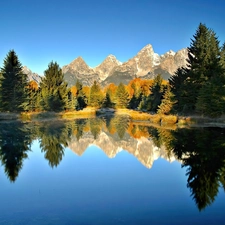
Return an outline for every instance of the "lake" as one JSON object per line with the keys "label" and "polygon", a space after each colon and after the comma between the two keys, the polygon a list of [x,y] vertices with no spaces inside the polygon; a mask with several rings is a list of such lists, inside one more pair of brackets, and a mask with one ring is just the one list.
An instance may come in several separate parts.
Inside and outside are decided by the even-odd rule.
{"label": "lake", "polygon": [[50,120],[31,122],[0,122],[0,158],[1,162],[0,175],[0,224],[42,225],[107,224],[225,224],[224,212],[225,208],[225,129],[218,127],[189,127],[183,128],[154,126],[143,122],[132,122],[126,117],[96,118],[65,121]]}

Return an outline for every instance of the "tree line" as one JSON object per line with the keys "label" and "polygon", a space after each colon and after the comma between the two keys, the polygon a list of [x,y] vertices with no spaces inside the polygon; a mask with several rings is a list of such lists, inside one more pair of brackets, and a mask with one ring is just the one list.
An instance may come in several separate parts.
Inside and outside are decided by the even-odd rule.
{"label": "tree line", "polygon": [[50,62],[39,85],[34,81],[28,82],[27,75],[22,73],[22,66],[14,50],[10,50],[3,62],[3,66],[0,71],[0,110],[4,112],[39,111],[61,111],[80,110],[88,106],[99,108],[105,107],[116,108],[125,108],[163,114],[185,114],[196,113],[212,117],[223,116],[225,109],[225,42],[221,47],[215,32],[204,25],[200,23],[191,41],[188,51],[187,66],[178,69],[172,77],[167,81],[163,80],[160,74],[156,76],[153,80],[142,80],[138,78],[133,79],[127,86],[121,83],[117,86],[113,83],[102,89],[100,84],[95,81],[91,87],[83,86],[79,79],[74,86],[69,87],[65,81],[62,70],[56,62]]}
{"label": "tree line", "polygon": [[[141,80],[140,78],[136,78],[127,85],[121,83],[117,86],[112,83],[105,88],[101,88],[100,84],[95,81],[91,87],[85,86],[84,87],[78,79],[75,85],[71,87],[65,82],[62,70],[56,62],[50,62],[47,69],[44,71],[44,75],[41,79],[40,85],[34,81],[28,82],[27,75],[22,72],[22,66],[14,50],[10,50],[4,61],[4,65],[1,69],[0,84],[0,110],[3,112],[15,112],[28,111],[32,112],[39,111],[60,111],[81,110],[86,107],[94,107],[98,108],[105,107],[118,108],[145,109],[144,105],[141,101],[145,101],[156,91],[150,89],[155,86],[157,82],[161,82],[159,85],[165,86],[169,83],[163,80],[159,74],[154,80]],[[158,104],[155,101],[153,98],[153,104]]]}

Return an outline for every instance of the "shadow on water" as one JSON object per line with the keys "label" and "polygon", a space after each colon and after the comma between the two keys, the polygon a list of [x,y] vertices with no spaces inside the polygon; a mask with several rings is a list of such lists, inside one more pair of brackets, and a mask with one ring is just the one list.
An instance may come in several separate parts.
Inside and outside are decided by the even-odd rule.
{"label": "shadow on water", "polygon": [[[164,158],[170,159],[174,158],[182,163],[182,167],[186,167],[187,187],[190,189],[191,195],[200,211],[210,205],[215,199],[221,186],[225,191],[225,140],[224,136],[225,132],[225,128],[190,128],[168,129],[161,127],[156,128],[148,124],[132,122],[127,116],[112,116],[107,118],[100,118],[82,119],[70,121],[55,121],[30,123],[14,122],[0,123],[0,159],[6,175],[11,182],[15,182],[23,166],[23,162],[28,156],[28,151],[31,151],[31,147],[32,141],[38,139],[41,151],[44,153],[44,157],[52,168],[57,167],[63,159],[65,148],[75,144],[75,150],[80,156],[86,149],[80,150],[79,146],[87,147],[79,143],[87,137],[91,141],[97,143],[101,143],[102,150],[110,157],[117,155],[116,150],[121,147],[136,157],[146,167],[151,168],[154,158],[152,157],[154,148],[163,149]],[[101,137],[102,132],[107,137],[105,145]],[[110,152],[103,147],[110,146]],[[140,148],[140,138],[143,142]],[[112,145],[116,145],[114,151]]]}

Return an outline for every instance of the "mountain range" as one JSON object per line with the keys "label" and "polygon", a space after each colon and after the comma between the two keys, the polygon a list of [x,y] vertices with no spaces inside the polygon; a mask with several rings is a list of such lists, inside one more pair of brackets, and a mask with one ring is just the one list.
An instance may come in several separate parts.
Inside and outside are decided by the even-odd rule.
{"label": "mountain range", "polygon": [[[154,52],[152,45],[148,44],[138,52],[136,56],[123,63],[116,59],[115,55],[110,55],[106,57],[104,61],[99,65],[94,68],[89,67],[83,59],[82,57],[78,57],[69,64],[62,67],[65,79],[69,86],[75,85],[76,81],[78,80],[85,86],[91,86],[95,80],[103,86],[103,87],[111,83],[115,83],[117,85],[121,82],[125,84],[128,84],[130,80],[134,79],[135,77],[139,77],[143,79],[153,79],[157,74],[161,74],[164,79],[168,80],[169,77],[173,75],[176,70],[180,67],[186,67],[187,61],[188,52],[186,48],[180,50],[176,52],[171,50],[162,55],[160,55]],[[26,67],[25,67],[29,74],[29,79],[35,79],[38,83],[41,77],[34,73],[33,73]]]}

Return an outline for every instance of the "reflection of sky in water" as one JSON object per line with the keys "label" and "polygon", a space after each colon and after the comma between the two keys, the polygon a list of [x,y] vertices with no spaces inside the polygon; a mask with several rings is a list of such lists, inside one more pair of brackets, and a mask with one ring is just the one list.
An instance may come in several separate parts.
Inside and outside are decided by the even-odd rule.
{"label": "reflection of sky in water", "polygon": [[102,150],[94,146],[90,146],[82,156],[78,156],[67,148],[63,159],[57,168],[51,168],[40,149],[38,141],[34,141],[32,145],[32,152],[29,153],[29,160],[25,158],[23,166],[18,178],[15,183],[10,183],[4,173],[3,167],[1,167],[0,178],[0,197],[1,201],[0,206],[0,224],[70,224],[191,224],[221,224],[225,221],[223,215],[225,207],[225,198],[223,193],[219,195],[217,201],[200,213],[191,198],[189,190],[186,185],[185,169],[181,169],[180,163],[176,162],[170,163],[163,159],[159,159],[155,161],[153,167],[150,169],[145,168],[134,156],[125,151],[121,151],[115,158],[109,159]]}

